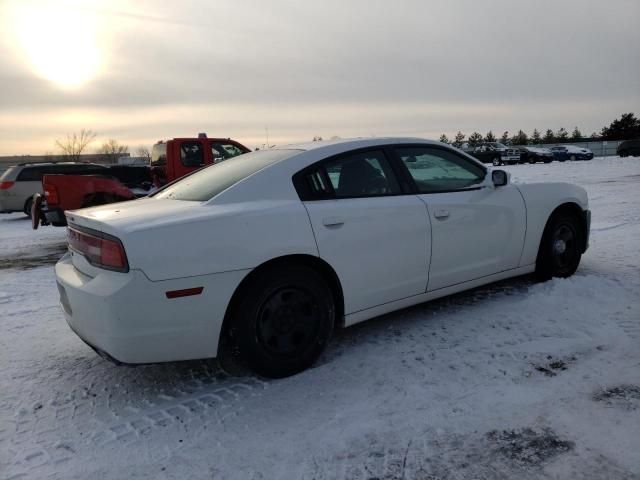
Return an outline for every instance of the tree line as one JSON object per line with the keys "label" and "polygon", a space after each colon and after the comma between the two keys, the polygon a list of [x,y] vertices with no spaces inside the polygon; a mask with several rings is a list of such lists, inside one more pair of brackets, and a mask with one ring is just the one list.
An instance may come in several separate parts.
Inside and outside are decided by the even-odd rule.
{"label": "tree line", "polygon": [[[79,162],[81,159],[81,155],[86,153],[89,146],[96,141],[97,135],[95,131],[88,129],[82,129],[80,132],[68,133],[64,139],[55,139],[55,146],[59,153],[50,152],[46,152],[45,156],[55,160],[59,159],[65,161]],[[111,138],[103,142],[101,146],[96,149],[95,153],[99,155],[101,160],[107,163],[116,163],[120,157],[129,155],[129,147],[120,143],[115,139]],[[145,158],[151,161],[151,153],[147,147],[141,146],[136,150],[136,156]]]}
{"label": "tree line", "polygon": [[530,145],[560,143],[582,141],[586,139],[598,140],[624,140],[640,138],[640,119],[636,118],[634,113],[626,113],[621,115],[620,119],[615,119],[610,125],[603,127],[599,133],[593,132],[590,137],[585,137],[576,125],[571,133],[564,128],[555,131],[548,129],[543,133],[535,128],[530,136],[521,129],[514,135],[510,135],[506,130],[499,139],[491,130],[484,136],[478,132],[473,132],[468,138],[459,130],[451,141],[445,134],[440,136],[440,141],[460,148],[465,142],[474,147],[483,142],[498,142],[508,145]]}

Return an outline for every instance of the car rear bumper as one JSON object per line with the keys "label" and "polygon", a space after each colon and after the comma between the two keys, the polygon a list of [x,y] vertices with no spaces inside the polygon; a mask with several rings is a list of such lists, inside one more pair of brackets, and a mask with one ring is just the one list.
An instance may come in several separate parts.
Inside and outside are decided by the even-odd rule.
{"label": "car rear bumper", "polygon": [[42,208],[41,213],[44,217],[46,224],[51,224],[55,226],[65,226],[67,223],[66,218],[62,209],[56,208],[49,208],[45,206]]}
{"label": "car rear bumper", "polygon": [[9,213],[18,211],[22,211],[24,205],[24,201],[21,202],[17,197],[13,195],[9,195],[6,191],[0,190],[0,213]]}
{"label": "car rear bumper", "polygon": [[[156,282],[151,281],[138,269],[123,274],[105,270],[92,277],[84,274],[73,265],[72,254],[68,253],[56,265],[55,270],[60,296],[60,304],[66,320],[70,327],[82,340],[104,356],[119,363],[138,364],[216,357],[220,331],[227,305],[235,289],[245,275],[245,271],[232,272]],[[166,292],[203,287],[202,293],[198,295],[169,299]]]}

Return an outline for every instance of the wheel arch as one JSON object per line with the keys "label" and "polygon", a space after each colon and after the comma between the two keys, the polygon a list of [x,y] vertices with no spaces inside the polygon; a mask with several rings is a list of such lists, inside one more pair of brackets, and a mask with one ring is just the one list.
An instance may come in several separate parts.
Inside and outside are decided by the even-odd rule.
{"label": "wheel arch", "polygon": [[581,250],[583,254],[586,250],[589,231],[588,230],[589,226],[585,215],[585,211],[581,206],[574,202],[565,202],[554,209],[547,218],[538,249],[539,252],[548,228],[549,223],[554,216],[563,213],[573,215],[578,221],[580,225],[582,234],[582,241]]}
{"label": "wheel arch", "polygon": [[314,270],[320,274],[331,290],[334,296],[336,303],[336,326],[340,327],[344,326],[344,299],[342,286],[337,274],[331,265],[319,257],[307,254],[291,254],[274,258],[267,261],[252,269],[242,280],[235,290],[227,306],[220,332],[220,340],[218,343],[218,354],[220,352],[223,336],[225,336],[232,322],[231,313],[234,307],[238,302],[242,292],[251,279],[264,270],[283,265],[304,265]]}

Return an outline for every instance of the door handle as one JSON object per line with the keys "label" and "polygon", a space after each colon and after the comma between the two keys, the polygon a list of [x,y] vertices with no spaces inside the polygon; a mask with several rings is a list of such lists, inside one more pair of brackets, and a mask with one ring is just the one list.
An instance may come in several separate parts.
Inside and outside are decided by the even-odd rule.
{"label": "door handle", "polygon": [[322,220],[322,224],[326,227],[338,227],[343,225],[345,220],[341,217],[335,216],[337,217],[324,217]]}
{"label": "door handle", "polygon": [[450,214],[448,210],[442,209],[436,209],[434,213],[435,218],[440,219],[444,219],[448,218]]}

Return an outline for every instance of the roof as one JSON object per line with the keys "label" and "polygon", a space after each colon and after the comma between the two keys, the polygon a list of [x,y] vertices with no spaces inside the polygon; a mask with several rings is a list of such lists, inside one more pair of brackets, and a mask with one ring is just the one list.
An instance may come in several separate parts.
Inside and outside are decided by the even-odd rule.
{"label": "roof", "polygon": [[105,165],[95,163],[85,162],[70,162],[66,161],[60,162],[52,161],[54,162],[39,162],[23,163],[19,163],[11,166],[38,166],[59,165],[80,165],[99,166],[101,167]]}
{"label": "roof", "polygon": [[272,148],[277,149],[306,150],[304,151],[312,150],[339,145],[343,147],[347,150],[362,147],[400,143],[410,143],[414,142],[418,143],[437,144],[441,142],[415,137],[360,137],[362,138],[340,139],[326,140],[278,146]]}

